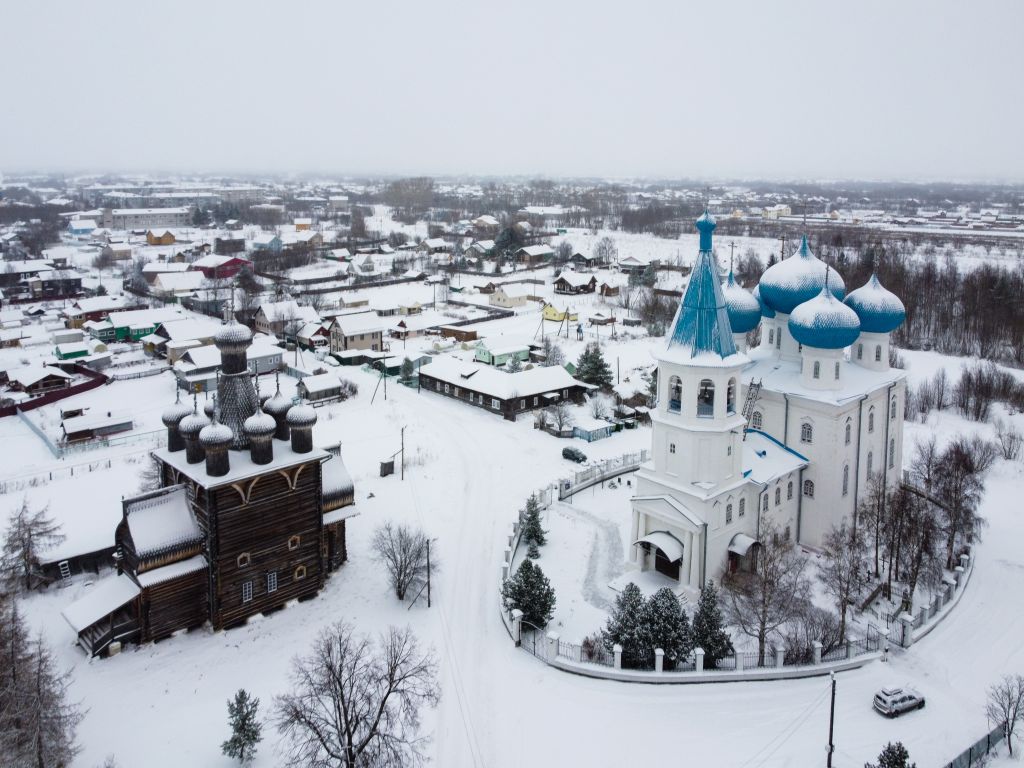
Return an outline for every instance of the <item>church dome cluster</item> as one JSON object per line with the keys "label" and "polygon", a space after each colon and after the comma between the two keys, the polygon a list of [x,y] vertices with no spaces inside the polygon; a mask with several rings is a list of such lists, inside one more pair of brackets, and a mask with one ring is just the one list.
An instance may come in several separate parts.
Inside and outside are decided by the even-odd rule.
{"label": "church dome cluster", "polygon": [[723,293],[730,325],[733,333],[746,333],[753,330],[760,321],[762,313],[761,304],[757,297],[740,286],[735,280],[734,273],[730,271],[723,289]]}
{"label": "church dome cluster", "polygon": [[848,295],[843,303],[855,312],[860,321],[862,331],[870,333],[890,333],[902,324],[906,316],[905,308],[901,300],[894,294],[882,286],[875,273],[868,282]]}
{"label": "church dome cluster", "polygon": [[861,332],[860,320],[855,312],[835,297],[830,288],[824,286],[816,297],[797,306],[789,317],[788,326],[793,338],[802,345],[822,349],[842,349],[854,343]]}
{"label": "church dome cluster", "polygon": [[[776,313],[791,314],[797,306],[816,297],[825,285],[826,265],[811,252],[805,236],[796,254],[775,264],[765,271],[759,283],[759,297],[761,302]],[[845,293],[845,286],[841,277],[833,271],[829,278],[829,287],[834,296],[841,301]]]}

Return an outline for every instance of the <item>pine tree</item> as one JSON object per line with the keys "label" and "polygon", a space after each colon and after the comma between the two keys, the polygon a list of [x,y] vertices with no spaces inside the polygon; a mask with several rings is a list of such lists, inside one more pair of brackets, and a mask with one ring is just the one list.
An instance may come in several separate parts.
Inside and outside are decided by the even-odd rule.
{"label": "pine tree", "polygon": [[552,617],[556,600],[554,591],[540,567],[535,565],[531,560],[527,559],[520,566],[513,577],[507,580],[503,586],[503,600],[507,610],[518,609],[524,612],[524,620],[537,627],[544,627]]}
{"label": "pine tree", "polygon": [[911,763],[908,751],[904,745],[900,742],[888,743],[879,756],[878,764],[866,764],[864,768],[916,768],[916,763]]}
{"label": "pine tree", "polygon": [[526,542],[529,546],[529,556],[535,560],[538,556],[537,547],[546,545],[546,534],[541,525],[539,503],[534,493],[527,500],[523,518],[521,540]]}
{"label": "pine tree", "polygon": [[48,516],[48,506],[37,510],[30,509],[27,497],[18,509],[13,512],[8,521],[7,534],[0,552],[0,571],[13,584],[20,584],[26,591],[32,588],[39,580],[39,569],[38,554],[64,541],[65,537],[60,531],[60,526]]}
{"label": "pine tree", "polygon": [[673,661],[685,659],[693,649],[690,625],[688,617],[675,594],[668,587],[660,589],[647,600],[644,612],[644,620],[653,648],[661,648],[665,653],[667,659]]}
{"label": "pine tree", "polygon": [[722,614],[718,606],[717,591],[712,581],[708,581],[701,591],[697,609],[693,617],[692,634],[693,648],[699,647],[704,650],[704,665],[706,669],[713,669],[721,659],[735,652],[728,634],[724,629]]}
{"label": "pine tree", "polygon": [[650,635],[647,629],[645,603],[642,593],[634,583],[628,583],[616,598],[616,602],[603,633],[603,641],[607,650],[612,651],[615,644],[622,646],[622,666],[635,667],[651,666],[653,662],[653,647]]}
{"label": "pine tree", "polygon": [[414,372],[414,365],[408,357],[405,357],[402,362],[400,370],[400,380],[408,382],[413,378]]}
{"label": "pine tree", "polygon": [[262,726],[257,715],[259,704],[259,699],[251,696],[243,689],[239,689],[236,693],[234,699],[227,702],[229,721],[232,731],[231,737],[221,745],[222,752],[225,756],[236,758],[244,765],[252,761],[256,752],[256,746],[261,740],[261,730]]}
{"label": "pine tree", "polygon": [[598,343],[590,342],[581,354],[577,364],[576,378],[586,383],[601,387],[610,387],[612,383],[612,375],[611,370],[604,358]]}

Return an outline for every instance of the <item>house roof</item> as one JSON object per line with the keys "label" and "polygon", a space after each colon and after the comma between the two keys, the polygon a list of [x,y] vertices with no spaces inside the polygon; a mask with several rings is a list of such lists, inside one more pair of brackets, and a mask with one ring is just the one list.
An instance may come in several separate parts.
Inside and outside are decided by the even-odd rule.
{"label": "house roof", "polygon": [[155,493],[125,501],[125,513],[129,529],[137,554],[142,557],[203,539],[203,534],[189,504],[185,486],[179,485]]}
{"label": "house roof", "polygon": [[573,387],[594,388],[589,385],[575,379],[562,366],[538,367],[513,373],[509,373],[488,365],[464,362],[450,357],[438,357],[420,367],[420,373],[460,387],[465,387],[489,396],[504,400],[516,397],[526,397]]}
{"label": "house roof", "polygon": [[573,287],[580,287],[588,285],[592,282],[596,282],[596,277],[593,275],[585,275],[570,271],[563,271],[555,281],[556,283],[562,281]]}
{"label": "house roof", "polygon": [[83,596],[62,611],[62,615],[75,632],[79,633],[132,600],[141,592],[140,588],[127,574],[118,574],[101,579],[88,589]]}
{"label": "house roof", "polygon": [[335,317],[331,327],[337,326],[345,336],[383,331],[387,325],[374,312],[362,312],[357,314],[341,315]]}
{"label": "house roof", "polygon": [[185,292],[197,290],[203,285],[203,281],[206,279],[202,272],[196,271],[188,271],[184,272],[178,272],[162,273],[158,274],[153,284],[166,291],[175,292]]}
{"label": "house roof", "polygon": [[318,322],[320,318],[315,309],[311,307],[300,305],[294,300],[286,300],[278,302],[266,302],[260,305],[258,313],[262,313],[268,322],[277,322],[294,320],[304,322]]}
{"label": "house roof", "polygon": [[66,435],[91,430],[127,424],[129,428],[133,425],[133,418],[130,411],[120,411],[98,412],[63,420],[62,429]]}
{"label": "house roof", "polygon": [[18,384],[24,387],[29,387],[50,376],[54,376],[64,379],[69,380],[73,377],[58,368],[52,367],[29,366],[12,372],[8,371],[9,380]]}
{"label": "house roof", "polygon": [[302,378],[300,382],[305,390],[310,394],[326,392],[340,387],[341,382],[339,376],[333,373],[325,373]]}

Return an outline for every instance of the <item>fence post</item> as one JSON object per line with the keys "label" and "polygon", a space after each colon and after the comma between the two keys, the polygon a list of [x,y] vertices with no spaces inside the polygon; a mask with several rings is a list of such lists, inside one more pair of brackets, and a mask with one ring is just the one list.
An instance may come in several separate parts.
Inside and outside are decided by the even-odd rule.
{"label": "fence post", "polygon": [[546,657],[550,662],[557,658],[558,654],[559,640],[560,636],[559,633],[553,631],[546,634],[547,647],[546,650]]}
{"label": "fence post", "polygon": [[508,581],[509,576],[509,566],[506,562],[502,566],[502,582]]}
{"label": "fence post", "polygon": [[664,650],[660,648],[656,648],[654,651],[655,655],[655,671],[659,673],[663,672],[664,668]]}
{"label": "fence post", "polygon": [[855,652],[855,644],[849,641],[846,641],[846,658],[850,659],[854,658]]}
{"label": "fence post", "polygon": [[738,652],[734,652],[735,666],[735,670],[739,672],[743,671],[744,667],[744,653],[736,651]]}
{"label": "fence post", "polygon": [[782,647],[777,647],[775,650],[776,667],[781,668],[785,665],[785,649]]}
{"label": "fence post", "polygon": [[511,614],[512,618],[512,638],[517,648],[521,645],[521,636],[522,622],[524,614],[523,611],[517,608],[512,610]]}
{"label": "fence post", "polygon": [[613,644],[614,664],[614,669],[622,669],[622,646],[619,644]]}
{"label": "fence post", "polygon": [[822,643],[819,641],[812,641],[813,657],[813,665],[820,665],[822,662]]}
{"label": "fence post", "polygon": [[921,609],[922,621],[922,625],[927,624],[930,618],[931,614],[930,609],[930,605],[926,603]]}
{"label": "fence post", "polygon": [[695,672],[704,672],[704,660],[705,652],[702,648],[698,647],[694,649]]}
{"label": "fence post", "polygon": [[962,587],[964,578],[965,570],[963,566],[959,565],[954,568],[954,577],[956,582],[956,586],[958,589]]}
{"label": "fence post", "polygon": [[960,561],[960,565],[965,571],[968,569],[970,558],[969,554],[964,553],[960,555],[959,559]]}
{"label": "fence post", "polygon": [[506,547],[504,550],[504,564],[510,568],[512,560],[512,551],[510,547]]}
{"label": "fence post", "polygon": [[902,629],[901,646],[904,648],[909,648],[913,642],[913,616],[908,613],[902,613],[899,617]]}

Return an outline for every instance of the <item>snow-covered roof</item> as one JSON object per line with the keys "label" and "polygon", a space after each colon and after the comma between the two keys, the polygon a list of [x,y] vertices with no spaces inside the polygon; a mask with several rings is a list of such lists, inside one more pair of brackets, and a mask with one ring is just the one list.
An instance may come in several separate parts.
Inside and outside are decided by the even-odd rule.
{"label": "snow-covered roof", "polygon": [[132,414],[128,411],[103,411],[70,418],[63,420],[62,425],[63,431],[68,434],[120,425],[126,425],[130,428],[133,424]]}
{"label": "snow-covered roof", "polygon": [[808,459],[776,441],[767,434],[757,430],[747,430],[746,439],[743,443],[743,462],[744,474],[748,479],[758,483],[765,484],[808,465]]}
{"label": "snow-covered roof", "polygon": [[8,371],[8,377],[11,382],[15,382],[23,387],[28,387],[35,384],[49,376],[54,376],[69,380],[73,377],[56,367],[28,366],[14,371]]}
{"label": "snow-covered roof", "polygon": [[746,333],[754,329],[761,320],[761,306],[759,300],[737,283],[732,271],[730,269],[723,291],[730,326],[733,333]]}
{"label": "snow-covered roof", "polygon": [[155,333],[174,341],[189,341],[199,339],[213,338],[223,325],[220,321],[214,319],[189,317],[159,324]]}
{"label": "snow-covered roof", "polygon": [[107,576],[88,588],[83,596],[62,611],[62,615],[75,632],[79,633],[132,600],[141,592],[140,587],[126,574]]}
{"label": "snow-covered roof", "polygon": [[215,269],[239,258],[237,255],[232,256],[213,254],[208,254],[191,263],[191,267],[195,269]]}
{"label": "snow-covered roof", "polygon": [[185,487],[180,485],[124,502],[129,530],[137,553],[141,557],[202,539],[203,535],[189,504]]}
{"label": "snow-covered roof", "polygon": [[269,322],[289,321],[294,320],[304,322],[318,322],[320,318],[316,311],[313,307],[300,305],[294,300],[286,300],[279,302],[265,302],[260,305],[259,312],[265,316]]}
{"label": "snow-covered roof", "polygon": [[754,349],[749,354],[750,361],[741,372],[741,380],[745,383],[755,380],[762,381],[762,391],[785,393],[789,396],[829,403],[843,403],[886,387],[907,377],[905,372],[895,368],[877,371],[845,361],[839,361],[843,368],[841,379],[842,386],[837,390],[825,390],[811,389],[803,383],[799,360],[781,360],[772,350]]}
{"label": "snow-covered roof", "polygon": [[593,281],[596,281],[596,277],[591,274],[582,274],[571,271],[563,271],[554,282],[564,281],[570,286],[578,288],[588,285]]}
{"label": "snow-covered roof", "polygon": [[328,525],[339,522],[346,519],[360,515],[360,511],[355,504],[350,504],[324,513],[323,518],[323,524]]}
{"label": "snow-covered roof", "polygon": [[336,389],[340,386],[340,379],[337,374],[329,373],[303,377],[300,382],[307,393],[312,394],[325,392]]}
{"label": "snow-covered roof", "polygon": [[230,467],[228,473],[222,476],[211,476],[207,474],[205,463],[188,464],[184,451],[170,452],[163,448],[154,451],[154,455],[186,476],[208,489],[228,485],[243,479],[308,462],[320,461],[330,454],[315,447],[311,452],[298,454],[292,451],[288,442],[282,441],[274,441],[273,446],[274,452],[272,462],[262,465],[254,464],[248,451],[229,451]]}
{"label": "snow-covered roof", "polygon": [[457,386],[468,388],[488,396],[500,399],[508,399],[518,396],[525,397],[552,391],[559,391],[572,387],[593,388],[575,379],[562,366],[538,367],[513,373],[506,372],[492,366],[465,362],[449,357],[439,357],[420,367],[420,373]]}
{"label": "snow-covered roof", "polygon": [[200,554],[187,559],[137,574],[137,579],[142,588],[146,588],[208,568],[208,563],[204,555]]}
{"label": "snow-covered roof", "polygon": [[821,349],[842,349],[852,344],[860,334],[860,321],[856,312],[833,295],[827,287],[822,287],[821,292],[815,297],[797,306],[789,317],[788,326],[794,339],[804,346]]}
{"label": "snow-covered roof", "polygon": [[184,262],[150,261],[144,265],[142,270],[144,274],[179,273],[188,271],[190,265]]}
{"label": "snow-covered roof", "polygon": [[373,312],[362,312],[360,313],[336,316],[332,324],[332,329],[336,324],[340,329],[342,334],[349,337],[358,334],[381,332],[386,328],[383,320]]}
{"label": "snow-covered roof", "polygon": [[860,320],[862,331],[870,333],[889,333],[899,327],[905,319],[906,313],[903,303],[897,296],[882,286],[874,272],[865,285],[851,292],[843,302],[855,311]]}
{"label": "snow-covered roof", "polygon": [[166,291],[173,292],[185,292],[197,290],[202,287],[205,277],[202,272],[196,271],[188,271],[184,272],[176,272],[162,273],[158,274],[153,284]]}
{"label": "snow-covered roof", "polygon": [[531,257],[542,257],[552,255],[554,254],[553,248],[547,245],[540,244],[522,247],[516,253],[524,253]]}

